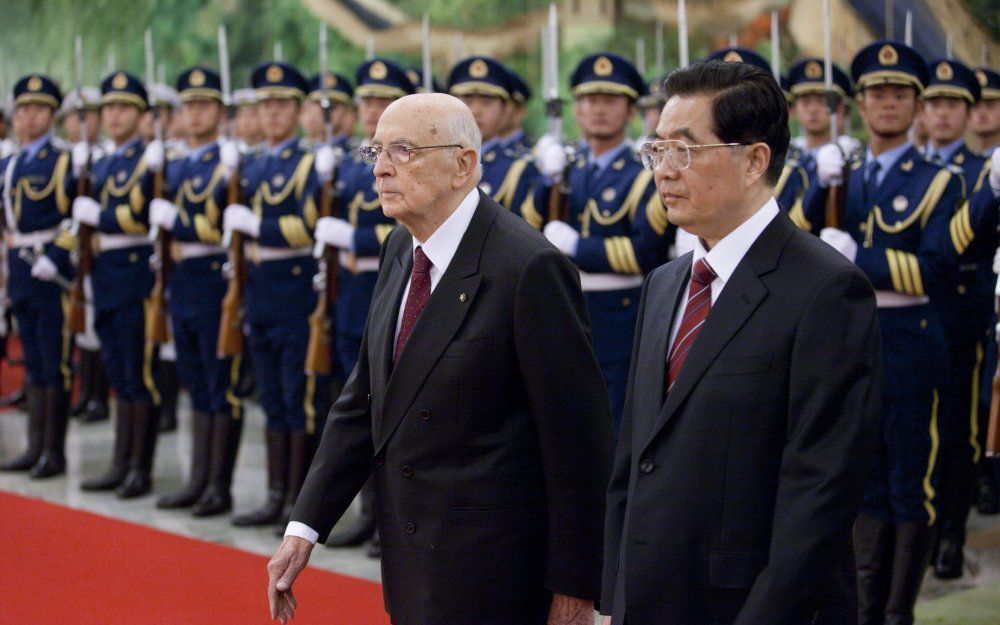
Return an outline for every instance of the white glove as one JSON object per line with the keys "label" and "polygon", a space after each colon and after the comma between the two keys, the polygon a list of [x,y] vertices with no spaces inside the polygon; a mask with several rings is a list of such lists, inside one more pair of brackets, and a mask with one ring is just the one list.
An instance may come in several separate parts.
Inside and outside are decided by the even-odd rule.
{"label": "white glove", "polygon": [[334,171],[341,160],[343,156],[343,150],[327,145],[323,145],[315,152],[314,163],[314,168],[321,183],[329,182],[332,179]]}
{"label": "white glove", "polygon": [[851,262],[855,261],[858,249],[858,245],[851,236],[845,231],[833,228],[823,228],[820,234],[820,238],[844,256]]}
{"label": "white glove", "polygon": [[817,174],[821,188],[827,188],[831,186],[837,186],[842,183],[843,171],[845,164],[844,154],[838,146],[831,143],[821,146],[817,152]]}
{"label": "white glove", "polygon": [[544,236],[558,249],[568,256],[572,257],[576,255],[580,235],[574,228],[562,221],[552,221],[545,225],[543,232]]}
{"label": "white glove", "polygon": [[224,230],[241,232],[253,238],[259,238],[261,219],[255,215],[248,206],[237,204],[232,204],[227,206],[224,212],[223,225]]}
{"label": "white glove", "polygon": [[240,161],[240,151],[237,141],[230,140],[220,143],[220,161],[227,173],[227,178],[231,178],[234,172],[238,169]]}
{"label": "white glove", "polygon": [[8,139],[0,140],[0,161],[14,154],[17,150],[17,146],[12,140]]}
{"label": "white glove", "polygon": [[144,157],[147,169],[155,173],[160,173],[163,169],[165,158],[165,150],[163,142],[159,140],[153,140],[147,147],[144,154]]}
{"label": "white glove", "polygon": [[41,281],[50,282],[57,276],[58,272],[57,268],[53,261],[48,257],[44,255],[40,255],[36,259],[31,268],[31,276]]}
{"label": "white glove", "polygon": [[553,138],[535,147],[536,159],[536,164],[540,172],[544,175],[555,180],[561,178],[567,162],[566,152],[564,147]]}
{"label": "white glove", "polygon": [[346,221],[338,218],[330,217],[325,217],[318,220],[315,228],[314,237],[317,241],[339,249],[354,251],[354,241],[355,227]]}
{"label": "white glove", "polygon": [[72,146],[71,160],[74,177],[78,177],[82,175],[86,168],[90,157],[90,145],[85,142],[78,142]]}
{"label": "white glove", "polygon": [[837,143],[843,154],[850,155],[860,151],[862,144],[859,140],[849,135],[842,135],[837,138]]}
{"label": "white glove", "polygon": [[157,226],[167,231],[172,231],[178,215],[178,210],[175,204],[167,200],[160,198],[153,198],[150,203],[149,221],[151,226]]}
{"label": "white glove", "polygon": [[83,224],[96,227],[98,223],[101,208],[99,203],[93,199],[87,196],[79,196],[74,199],[72,209],[73,220],[79,224]]}
{"label": "white glove", "polygon": [[996,197],[1000,197],[1000,147],[993,149],[991,160],[991,164],[989,176],[989,181],[995,198]]}
{"label": "white glove", "polygon": [[1000,273],[1000,258],[1000,248],[998,248],[993,261],[993,273]]}

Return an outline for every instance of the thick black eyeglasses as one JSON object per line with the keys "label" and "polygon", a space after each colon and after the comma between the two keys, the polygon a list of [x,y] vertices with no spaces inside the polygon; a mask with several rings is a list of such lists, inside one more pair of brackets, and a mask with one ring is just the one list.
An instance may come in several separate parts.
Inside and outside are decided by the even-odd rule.
{"label": "thick black eyeglasses", "polygon": [[443,148],[462,148],[463,146],[459,144],[438,145],[415,147],[400,143],[393,143],[386,146],[376,145],[367,145],[359,148],[359,153],[363,161],[370,165],[374,165],[381,153],[386,151],[392,163],[398,165],[409,162],[413,153],[418,151]]}

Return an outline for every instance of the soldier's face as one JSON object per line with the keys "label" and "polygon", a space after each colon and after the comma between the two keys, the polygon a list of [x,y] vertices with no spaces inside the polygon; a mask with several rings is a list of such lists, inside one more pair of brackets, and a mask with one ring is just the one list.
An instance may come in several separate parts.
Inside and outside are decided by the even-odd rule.
{"label": "soldier's face", "polygon": [[511,104],[498,97],[478,95],[468,95],[460,98],[471,110],[482,135],[484,142],[504,134],[505,127],[511,112]]}
{"label": "soldier's face", "polygon": [[829,133],[830,117],[825,94],[805,94],[796,97],[793,106],[795,115],[801,126],[807,134],[814,135]]}
{"label": "soldier's face", "polygon": [[257,105],[242,106],[238,108],[235,115],[235,133],[238,138],[251,145],[258,143],[261,139],[261,131],[260,114]]}
{"label": "soldier's face", "polygon": [[650,107],[643,110],[643,120],[644,134],[649,135],[654,133],[659,120],[662,109],[658,107]]}
{"label": "soldier's face", "polygon": [[970,122],[970,127],[975,134],[985,136],[1000,133],[1000,99],[992,99],[990,100],[982,100],[973,107]]}
{"label": "soldier's face", "polygon": [[322,107],[318,102],[312,101],[304,101],[301,109],[299,122],[305,135],[310,138],[322,138],[324,134],[324,128],[322,112]]}
{"label": "soldier's face", "polygon": [[300,108],[298,101],[291,98],[270,98],[262,101],[258,106],[261,114],[262,129],[266,139],[271,142],[279,142],[288,138],[295,132]]}
{"label": "soldier's face", "polygon": [[19,130],[19,140],[23,142],[29,142],[40,138],[48,132],[53,122],[55,113],[51,107],[45,104],[37,103],[25,103],[17,106],[14,115],[15,124]]}
{"label": "soldier's face", "polygon": [[969,116],[969,108],[965,100],[947,97],[930,98],[923,103],[923,113],[924,123],[930,138],[939,146],[954,142],[963,135]]}
{"label": "soldier's face", "polygon": [[601,94],[587,94],[578,98],[575,110],[578,123],[584,136],[591,139],[604,140],[612,140],[620,136],[623,137],[627,126],[635,112],[635,106],[625,95]]}
{"label": "soldier's face", "polygon": [[359,113],[362,126],[367,137],[374,137],[381,116],[385,110],[393,101],[392,99],[371,97],[365,97],[360,99],[359,108]]}
{"label": "soldier's face", "polygon": [[865,88],[858,102],[859,111],[870,133],[886,137],[895,137],[906,133],[919,109],[919,104],[916,91],[913,87],[898,85],[879,85]]}
{"label": "soldier's face", "polygon": [[138,132],[140,123],[143,113],[140,109],[133,105],[119,102],[114,102],[103,105],[101,111],[102,124],[107,135],[116,143],[120,143],[130,138]]}
{"label": "soldier's face", "polygon": [[186,133],[194,137],[203,137],[216,134],[222,117],[222,105],[213,100],[192,100],[182,103],[181,116]]}

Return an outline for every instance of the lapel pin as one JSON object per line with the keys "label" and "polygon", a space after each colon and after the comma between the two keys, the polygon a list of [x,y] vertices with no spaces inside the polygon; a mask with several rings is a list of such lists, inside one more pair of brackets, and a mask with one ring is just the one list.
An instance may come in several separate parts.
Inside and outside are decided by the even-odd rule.
{"label": "lapel pin", "polygon": [[468,298],[466,294],[464,292],[460,294],[458,299],[460,303],[464,303],[466,302]]}

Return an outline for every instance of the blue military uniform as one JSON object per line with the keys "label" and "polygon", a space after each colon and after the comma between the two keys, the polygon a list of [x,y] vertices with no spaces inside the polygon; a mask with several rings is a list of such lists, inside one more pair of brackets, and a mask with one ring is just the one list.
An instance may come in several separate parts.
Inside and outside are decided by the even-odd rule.
{"label": "blue military uniform", "polygon": [[[949,221],[962,200],[962,181],[949,170],[927,162],[911,144],[903,143],[876,156],[868,148],[864,159],[852,164],[844,228],[858,244],[855,262],[865,273],[876,290],[881,333],[884,388],[875,462],[854,531],[861,623],[912,622],[914,605],[930,556],[938,513],[937,481],[938,427],[940,399],[947,372],[947,350],[938,316],[928,300],[947,289],[957,267],[957,255],[949,247]],[[861,50],[852,62],[851,73],[864,99],[866,90],[888,84],[914,88],[917,96],[928,83],[928,68],[918,53],[903,44],[879,40]]]}
{"label": "blue military uniform", "polygon": [[[608,387],[616,424],[620,422],[643,276],[668,260],[669,249],[675,228],[668,223],[666,210],[656,192],[652,172],[644,170],[641,159],[624,140],[621,145],[595,158],[586,147],[576,156],[569,170],[568,222],[579,234],[577,249],[572,258],[579,270],[593,330],[595,351]],[[575,97],[591,93],[607,93],[623,95],[635,101],[645,89],[644,81],[629,61],[610,53],[600,53],[584,58],[570,77]],[[542,226],[548,214],[552,181],[540,180],[531,199],[523,207],[522,214],[531,225]]]}
{"label": "blue military uniform", "polygon": [[[512,98],[516,106],[522,111],[532,96],[532,91],[522,77],[515,71],[508,67],[508,77],[510,81]],[[519,154],[525,154],[531,151],[534,144],[530,136],[521,128],[516,128],[503,138],[502,144],[504,149],[513,149]]]}
{"label": "blue military uniform", "polygon": [[[157,416],[154,411],[160,400],[155,381],[155,347],[145,341],[145,308],[154,281],[149,261],[153,249],[148,236],[148,203],[152,193],[152,179],[143,159],[145,147],[141,137],[135,136],[93,165],[94,193],[101,206],[95,240],[95,254],[90,277],[94,298],[95,328],[102,344],[102,355],[111,385],[116,394],[118,411],[115,450],[111,469],[104,477],[83,484],[86,490],[117,489],[119,496],[131,498],[150,491],[150,474],[156,440]],[[148,107],[145,86],[135,77],[119,70],[102,81],[102,107],[114,103],[128,104],[142,111]],[[129,457],[129,473],[123,476],[122,451]]]}
{"label": "blue military uniform", "polygon": [[[941,426],[941,529],[939,549],[934,563],[936,573],[945,579],[962,575],[966,523],[976,474],[976,465],[981,455],[980,442],[975,434],[978,429],[978,389],[993,310],[992,257],[987,254],[966,253],[969,242],[962,220],[952,223],[949,240],[960,258],[958,275],[933,302],[941,319],[949,351],[949,379],[942,393]],[[952,59],[938,59],[930,63],[931,81],[922,94],[922,99],[950,98],[964,101],[968,109],[981,98],[981,88],[972,70]],[[930,162],[946,166],[964,182],[963,195],[968,198],[975,192],[974,185],[982,186],[982,171],[985,160],[968,149],[962,138],[940,147],[929,142],[925,155]],[[963,205],[961,211],[968,211],[968,205]]]}
{"label": "blue military uniform", "polygon": [[[480,189],[509,210],[520,213],[520,208],[527,199],[538,173],[529,154],[513,138],[493,137],[483,142],[480,159],[482,170],[482,178],[479,184]],[[497,98],[505,102],[512,102],[519,88],[508,69],[504,65],[492,58],[478,56],[465,59],[452,68],[448,80],[449,93],[458,97],[467,96],[480,96]]]}
{"label": "blue military uniform", "polygon": [[[320,103],[325,90],[331,107],[339,105],[353,108],[354,89],[346,75],[328,71],[325,79],[319,74],[314,75],[308,82],[309,91],[307,97],[309,101]],[[348,134],[335,135],[331,138],[330,145],[341,148],[346,154],[353,146],[353,141]],[[303,139],[303,147],[310,150],[315,150],[321,143]]]}
{"label": "blue military uniform", "polygon": [[[70,155],[56,146],[51,135],[47,134],[20,148],[19,152],[0,161],[0,187],[3,196],[4,228],[7,241],[7,294],[18,329],[24,354],[26,374],[25,389],[28,418],[28,449],[23,455],[1,466],[5,470],[30,470],[32,478],[48,477],[62,473],[65,467],[64,444],[68,413],[68,393],[73,386],[69,362],[71,338],[63,333],[62,291],[55,282],[33,278],[31,258],[44,254],[65,278],[72,275],[67,253],[75,244],[73,237],[60,231],[60,224],[69,215],[70,201],[75,190],[70,170]],[[39,75],[29,75],[20,79],[14,86],[14,107],[40,103],[57,111],[61,100],[59,89],[50,78]]]}
{"label": "blue military uniform", "polygon": [[[161,508],[193,507],[194,516],[206,516],[228,510],[231,506],[230,485],[243,419],[242,399],[238,391],[242,358],[219,358],[216,351],[220,326],[220,310],[228,284],[222,272],[227,256],[221,244],[222,210],[227,199],[228,175],[220,161],[218,141],[213,141],[187,151],[185,155],[169,161],[166,166],[165,187],[178,212],[172,229],[174,266],[169,283],[169,306],[172,335],[176,350],[178,374],[191,399],[193,444],[192,463],[188,484],[181,490],[161,498],[156,505]],[[203,67],[194,67],[182,73],[176,81],[181,102],[206,101],[222,104],[221,79],[214,71]]]}

